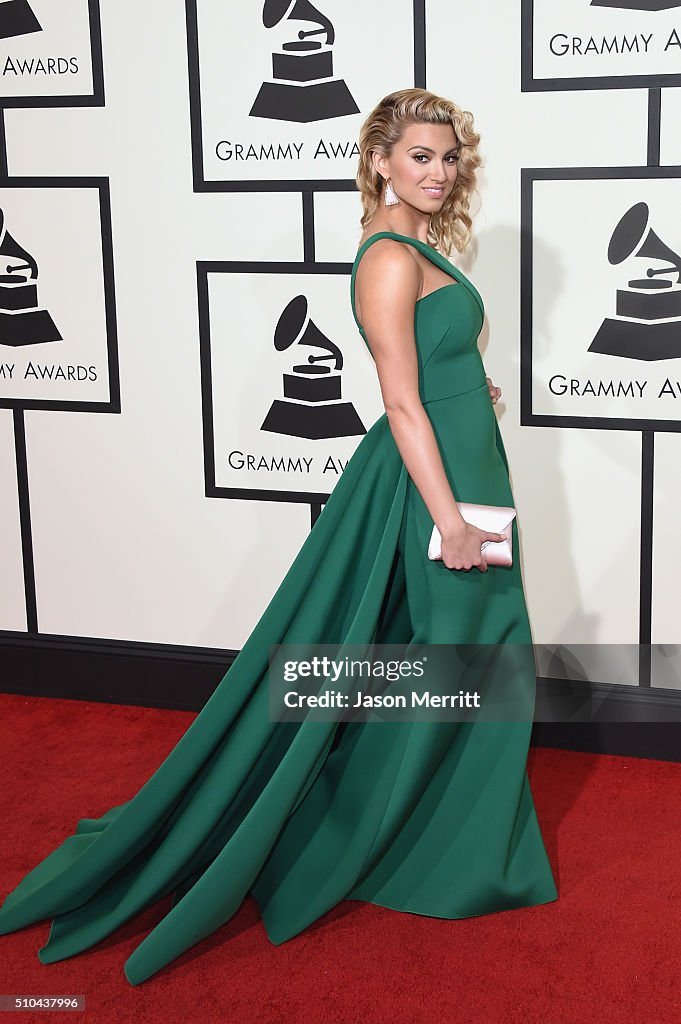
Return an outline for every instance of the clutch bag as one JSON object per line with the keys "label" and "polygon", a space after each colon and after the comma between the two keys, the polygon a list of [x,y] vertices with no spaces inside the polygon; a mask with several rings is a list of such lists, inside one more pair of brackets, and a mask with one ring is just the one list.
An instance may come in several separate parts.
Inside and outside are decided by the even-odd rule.
{"label": "clutch bag", "polygon": [[[482,542],[481,551],[485,552],[487,565],[512,565],[512,523],[517,514],[515,508],[502,506],[457,502],[457,506],[464,520],[481,529],[491,532],[503,533],[506,539],[498,542],[489,540]],[[441,559],[441,534],[434,523],[428,547],[428,558],[432,560]]]}

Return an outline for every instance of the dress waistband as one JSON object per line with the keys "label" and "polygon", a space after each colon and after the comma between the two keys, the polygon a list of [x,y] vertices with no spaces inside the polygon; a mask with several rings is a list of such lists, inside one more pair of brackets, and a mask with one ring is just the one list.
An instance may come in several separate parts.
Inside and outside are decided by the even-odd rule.
{"label": "dress waistband", "polygon": [[466,363],[465,359],[457,359],[450,368],[440,367],[440,372],[428,374],[427,369],[422,373],[419,390],[422,403],[426,403],[463,395],[487,386],[485,371],[478,353],[477,357]]}

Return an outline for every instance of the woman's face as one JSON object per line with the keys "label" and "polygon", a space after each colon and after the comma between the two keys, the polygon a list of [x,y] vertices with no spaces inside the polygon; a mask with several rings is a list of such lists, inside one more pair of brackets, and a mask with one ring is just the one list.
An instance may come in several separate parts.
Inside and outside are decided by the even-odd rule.
{"label": "woman's face", "polygon": [[401,201],[411,205],[422,212],[430,214],[438,212],[454,187],[457,175],[457,164],[458,140],[451,124],[411,124],[406,127],[401,140],[394,146],[392,155],[388,158],[378,157],[376,167],[384,178],[390,177],[394,190]]}

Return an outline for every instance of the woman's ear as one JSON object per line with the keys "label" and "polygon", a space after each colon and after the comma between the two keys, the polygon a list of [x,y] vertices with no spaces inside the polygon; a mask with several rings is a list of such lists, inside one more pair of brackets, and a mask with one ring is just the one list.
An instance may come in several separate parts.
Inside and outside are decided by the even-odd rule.
{"label": "woman's ear", "polygon": [[373,153],[373,165],[374,171],[378,174],[385,180],[389,175],[389,174],[385,165],[385,158],[379,154]]}

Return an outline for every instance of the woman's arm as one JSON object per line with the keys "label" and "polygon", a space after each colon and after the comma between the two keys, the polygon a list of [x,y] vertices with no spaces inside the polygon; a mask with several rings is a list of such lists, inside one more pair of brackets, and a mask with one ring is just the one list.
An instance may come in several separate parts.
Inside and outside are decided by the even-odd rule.
{"label": "woman's arm", "polygon": [[429,418],[421,402],[418,384],[418,364],[413,326],[415,305],[420,284],[420,271],[414,259],[400,242],[388,238],[374,243],[362,258],[356,274],[355,292],[361,311],[360,319],[377,369],[383,402],[394,439],[407,469],[442,537],[442,556],[448,568],[469,568],[475,565],[486,571],[486,561],[479,551],[483,539],[502,540],[504,535],[480,530],[466,523],[459,511],[446,474],[438,444]]}

